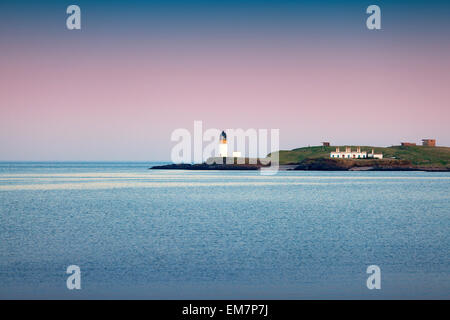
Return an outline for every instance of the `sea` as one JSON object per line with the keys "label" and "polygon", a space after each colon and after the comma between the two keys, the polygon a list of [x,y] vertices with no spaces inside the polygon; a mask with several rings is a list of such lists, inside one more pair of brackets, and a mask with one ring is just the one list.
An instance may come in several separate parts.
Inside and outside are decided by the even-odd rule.
{"label": "sea", "polygon": [[[0,299],[450,299],[450,172],[351,172],[281,171],[274,175],[262,175],[257,171],[208,171],[148,170],[152,166],[164,163],[139,162],[0,162]],[[67,268],[74,265],[80,268],[80,289],[69,289]],[[368,288],[373,264],[379,268],[379,288]]]}

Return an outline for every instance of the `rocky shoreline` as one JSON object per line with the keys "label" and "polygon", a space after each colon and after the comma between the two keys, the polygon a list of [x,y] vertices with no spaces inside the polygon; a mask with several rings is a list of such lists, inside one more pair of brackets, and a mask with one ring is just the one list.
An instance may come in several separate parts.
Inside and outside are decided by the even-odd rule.
{"label": "rocky shoreline", "polygon": [[241,165],[237,164],[209,164],[203,163],[201,164],[172,164],[166,165],[154,166],[148,169],[155,169],[188,170],[258,170],[262,167],[260,165],[256,165],[244,164]]}
{"label": "rocky shoreline", "polygon": [[[331,159],[319,158],[317,159],[307,159],[298,163],[293,163],[279,166],[279,170],[284,171],[292,170],[297,171],[416,171],[439,172],[449,172],[450,168],[446,167],[430,167],[413,165],[410,161],[390,159],[377,160],[341,159]],[[173,170],[259,170],[267,165],[262,165],[259,161],[255,164],[249,164],[247,160],[245,164],[238,164],[235,160],[234,163],[223,164],[214,162],[211,164],[206,163],[196,164],[173,164],[154,166],[148,169]]]}
{"label": "rocky shoreline", "polygon": [[418,171],[441,172],[445,172],[450,171],[450,168],[446,167],[437,167],[417,166],[406,160],[386,159],[379,160],[369,159],[328,159],[320,158],[318,159],[307,159],[299,163],[293,170],[309,170],[332,171]]}

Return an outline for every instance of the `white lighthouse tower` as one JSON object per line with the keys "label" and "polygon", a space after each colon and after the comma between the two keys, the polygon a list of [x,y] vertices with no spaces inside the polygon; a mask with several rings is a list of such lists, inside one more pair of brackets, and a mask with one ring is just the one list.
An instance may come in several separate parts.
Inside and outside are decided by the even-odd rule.
{"label": "white lighthouse tower", "polygon": [[227,135],[226,134],[223,130],[220,136],[219,151],[219,157],[227,157],[228,155]]}

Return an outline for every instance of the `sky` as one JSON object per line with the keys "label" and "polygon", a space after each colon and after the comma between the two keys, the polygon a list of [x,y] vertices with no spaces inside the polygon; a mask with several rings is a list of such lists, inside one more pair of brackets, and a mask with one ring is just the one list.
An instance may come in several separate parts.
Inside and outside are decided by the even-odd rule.
{"label": "sky", "polygon": [[[0,161],[128,161],[146,161],[169,160],[172,147],[171,134],[175,129],[185,128],[192,132],[195,119],[203,121],[203,128],[280,129],[280,149],[290,149],[329,141],[333,144],[391,146],[404,141],[420,143],[422,138],[435,138],[438,145],[450,146],[450,1],[172,1],[17,1],[0,2]],[[381,30],[368,30],[366,8],[373,3],[381,7]],[[71,3],[81,7],[81,30],[68,30],[66,9]]]}

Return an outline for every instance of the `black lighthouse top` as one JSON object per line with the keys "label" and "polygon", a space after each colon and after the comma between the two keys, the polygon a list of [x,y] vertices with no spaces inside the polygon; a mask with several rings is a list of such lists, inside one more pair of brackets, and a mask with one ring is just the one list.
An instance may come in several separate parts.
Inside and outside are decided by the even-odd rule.
{"label": "black lighthouse top", "polygon": [[220,141],[225,142],[226,142],[227,138],[227,136],[225,132],[226,131],[222,131],[221,135],[220,136]]}

